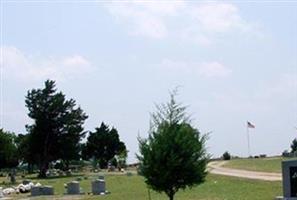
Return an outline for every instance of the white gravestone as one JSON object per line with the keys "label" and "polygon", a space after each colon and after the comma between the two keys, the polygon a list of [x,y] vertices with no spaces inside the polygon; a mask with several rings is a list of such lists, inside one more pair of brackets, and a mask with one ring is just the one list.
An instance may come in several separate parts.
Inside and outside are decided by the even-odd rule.
{"label": "white gravestone", "polygon": [[41,186],[35,186],[31,188],[31,196],[38,196],[43,195],[42,190],[43,187]]}

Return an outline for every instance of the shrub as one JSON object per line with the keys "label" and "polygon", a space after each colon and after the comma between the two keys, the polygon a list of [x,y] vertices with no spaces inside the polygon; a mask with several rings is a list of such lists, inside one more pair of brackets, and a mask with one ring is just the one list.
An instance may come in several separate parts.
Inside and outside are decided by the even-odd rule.
{"label": "shrub", "polygon": [[223,154],[222,158],[223,156],[223,160],[230,160],[231,158],[231,156],[229,152],[227,151]]}

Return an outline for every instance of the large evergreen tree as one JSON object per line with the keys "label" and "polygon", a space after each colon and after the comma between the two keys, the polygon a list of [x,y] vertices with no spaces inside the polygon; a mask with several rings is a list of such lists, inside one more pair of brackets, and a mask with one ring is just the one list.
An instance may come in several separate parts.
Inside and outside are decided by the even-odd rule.
{"label": "large evergreen tree", "polygon": [[76,106],[76,102],[72,99],[66,100],[65,95],[61,92],[57,92],[54,81],[50,80],[46,80],[44,89],[33,89],[28,92],[25,102],[29,111],[28,116],[35,121],[32,125],[27,125],[27,130],[29,134],[29,142],[30,146],[29,150],[34,154],[34,160],[38,166],[40,171],[39,176],[42,177],[46,177],[46,172],[51,161],[62,159],[67,161],[77,157],[79,150],[79,141],[85,134],[83,131],[83,123],[88,118],[81,108]]}
{"label": "large evergreen tree", "polygon": [[89,159],[93,158],[99,161],[100,167],[104,169],[107,165],[109,161],[115,157],[115,155],[118,155],[124,152],[126,152],[126,148],[125,144],[121,141],[120,142],[118,131],[114,128],[110,129],[107,125],[102,122],[100,127],[95,129],[95,132],[90,132],[85,146],[83,151],[84,157],[85,159]]}
{"label": "large evergreen tree", "polygon": [[150,131],[148,139],[139,139],[140,155],[137,156],[140,162],[139,173],[145,177],[145,181],[149,187],[159,192],[165,192],[170,200],[173,200],[176,192],[180,189],[185,189],[188,185],[189,187],[204,182],[206,174],[206,166],[208,158],[205,147],[206,136],[201,135],[197,129],[193,128],[188,117],[186,115],[185,108],[176,103],[176,102],[172,93],[170,102],[157,107],[157,112],[152,115],[151,131]]}

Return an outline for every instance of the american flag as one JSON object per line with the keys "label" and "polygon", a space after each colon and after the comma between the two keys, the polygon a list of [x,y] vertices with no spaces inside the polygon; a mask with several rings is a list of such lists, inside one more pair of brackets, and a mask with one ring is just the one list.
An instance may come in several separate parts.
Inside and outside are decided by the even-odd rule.
{"label": "american flag", "polygon": [[248,121],[247,122],[247,127],[250,128],[255,128],[255,125],[254,125]]}

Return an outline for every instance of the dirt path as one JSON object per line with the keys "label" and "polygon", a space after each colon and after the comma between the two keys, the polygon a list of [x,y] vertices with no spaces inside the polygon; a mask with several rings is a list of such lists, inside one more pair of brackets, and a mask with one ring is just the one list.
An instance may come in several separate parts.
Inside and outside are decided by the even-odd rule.
{"label": "dirt path", "polygon": [[208,166],[209,170],[210,173],[215,174],[230,176],[239,177],[244,178],[261,180],[270,181],[281,181],[282,179],[281,174],[279,173],[275,173],[261,172],[242,170],[234,169],[223,167],[223,165],[228,161],[212,161],[214,162],[210,162]]}

